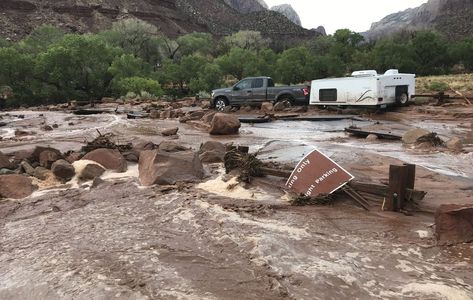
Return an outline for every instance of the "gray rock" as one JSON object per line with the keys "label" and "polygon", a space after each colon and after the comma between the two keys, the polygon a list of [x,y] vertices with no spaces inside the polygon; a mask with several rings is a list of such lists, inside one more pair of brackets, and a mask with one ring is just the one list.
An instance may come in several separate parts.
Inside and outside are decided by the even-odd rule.
{"label": "gray rock", "polygon": [[51,171],[43,167],[39,166],[34,169],[34,173],[33,176],[41,180],[47,180],[51,173]]}
{"label": "gray rock", "polygon": [[66,182],[72,179],[75,175],[75,170],[73,166],[68,162],[65,160],[61,159],[56,161],[52,164],[51,169],[56,178],[63,182]]}
{"label": "gray rock", "polygon": [[91,163],[90,163],[83,169],[79,175],[79,179],[84,181],[93,180],[96,178],[102,176],[105,171],[105,169],[99,165]]}
{"label": "gray rock", "polygon": [[162,135],[165,136],[173,136],[178,134],[176,133],[180,130],[179,129],[178,127],[173,127],[175,128],[169,128],[162,131],[161,132]]}

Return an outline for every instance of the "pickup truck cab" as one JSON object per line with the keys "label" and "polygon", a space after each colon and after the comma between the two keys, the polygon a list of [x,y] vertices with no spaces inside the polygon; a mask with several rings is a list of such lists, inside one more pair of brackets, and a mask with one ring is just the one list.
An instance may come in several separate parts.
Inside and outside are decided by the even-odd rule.
{"label": "pickup truck cab", "polygon": [[269,101],[274,103],[282,101],[288,101],[291,105],[302,104],[307,105],[309,100],[309,94],[310,88],[306,86],[281,86],[275,87],[274,82],[270,77],[250,77],[242,80],[231,87],[214,90],[212,91],[211,100],[211,107],[215,108],[220,111],[223,111],[227,106],[238,107],[244,105],[257,105]]}

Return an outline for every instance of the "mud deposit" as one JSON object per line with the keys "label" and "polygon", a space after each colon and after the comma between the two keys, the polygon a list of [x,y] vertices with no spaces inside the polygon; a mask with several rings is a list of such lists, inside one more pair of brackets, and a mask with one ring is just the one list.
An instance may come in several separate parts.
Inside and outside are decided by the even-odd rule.
{"label": "mud deposit", "polygon": [[[203,140],[215,140],[251,146],[251,151],[259,150],[261,159],[292,163],[316,146],[360,178],[378,181],[386,180],[389,163],[413,162],[419,164],[416,186],[429,192],[419,212],[411,216],[374,209],[370,213],[362,210],[349,200],[341,200],[330,206],[293,207],[289,205],[276,179],[264,179],[272,184],[255,183],[248,189],[236,188],[233,195],[227,190],[214,187],[223,183],[218,167],[207,168],[208,177],[199,185],[181,185],[166,189],[160,187],[144,188],[139,186],[134,165],[125,175],[105,174],[103,183],[93,188],[90,183],[40,191],[23,200],[0,200],[0,299],[450,299],[454,300],[473,299],[473,245],[466,244],[449,247],[437,247],[432,233],[433,216],[430,212],[441,203],[472,203],[473,160],[470,153],[453,154],[441,151],[419,152],[404,148],[400,143],[370,142],[350,138],[341,131],[353,121],[339,121],[328,124],[278,122],[256,125],[244,125],[239,136],[213,137],[188,125],[169,120],[128,120],[119,115],[79,117],[68,114],[47,112],[41,117],[36,113],[27,113],[24,120],[5,115],[2,120],[10,122],[8,128],[1,128],[0,150],[5,153],[47,144],[62,150],[79,149],[85,139],[96,137],[96,130],[116,133],[121,142],[151,141],[158,143],[166,138],[157,135],[159,129],[180,126],[178,142],[196,149]],[[445,126],[430,120],[425,126],[444,128],[441,134],[461,136],[469,132],[458,126]],[[40,132],[39,127],[43,121],[59,123],[59,128],[49,132]],[[18,128],[38,133],[17,139],[11,134]],[[401,121],[385,121],[408,127],[417,125],[417,121],[405,119]]]}

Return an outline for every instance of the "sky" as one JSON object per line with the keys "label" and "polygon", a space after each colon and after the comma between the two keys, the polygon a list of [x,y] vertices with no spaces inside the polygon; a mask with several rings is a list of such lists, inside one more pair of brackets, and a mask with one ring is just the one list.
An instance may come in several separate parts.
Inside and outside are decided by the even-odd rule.
{"label": "sky", "polygon": [[265,0],[269,7],[285,3],[291,4],[300,16],[303,27],[310,29],[315,28],[321,25],[324,26],[328,34],[334,33],[337,29],[346,28],[356,32],[363,32],[368,30],[373,22],[375,22],[390,14],[410,8],[419,6],[428,0]]}

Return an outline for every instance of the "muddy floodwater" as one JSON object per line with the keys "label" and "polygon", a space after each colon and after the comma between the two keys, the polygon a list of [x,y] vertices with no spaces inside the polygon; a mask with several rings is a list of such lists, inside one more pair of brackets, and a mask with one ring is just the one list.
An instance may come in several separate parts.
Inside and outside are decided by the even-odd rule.
{"label": "muddy floodwater", "polygon": [[[440,121],[434,116],[410,109],[404,118],[398,113],[366,117],[357,121],[348,120],[324,122],[282,121],[253,125],[243,124],[239,135],[215,137],[196,127],[173,120],[128,120],[125,115],[115,113],[79,117],[66,112],[43,112],[21,111],[0,114],[8,125],[0,128],[0,151],[7,153],[32,148],[37,145],[50,146],[62,151],[77,150],[100,133],[114,133],[119,143],[150,141],[157,144],[168,139],[158,134],[165,128],[179,126],[179,138],[174,141],[197,150],[202,142],[212,140],[249,146],[263,160],[293,165],[314,148],[321,150],[361,180],[386,181],[390,164],[413,163],[418,165],[416,187],[428,193],[417,212],[410,216],[382,211],[379,207],[367,213],[347,198],[328,206],[291,207],[282,188],[284,181],[276,178],[260,178],[248,186],[240,186],[230,191],[227,187],[235,182],[222,180],[222,165],[206,166],[207,177],[202,183],[180,185],[172,188],[140,187],[137,166],[131,164],[126,174],[106,174],[104,183],[94,187],[89,183],[55,187],[37,192],[23,200],[0,200],[0,299],[448,299],[454,300],[473,299],[473,243],[446,247],[437,247],[433,234],[433,212],[442,203],[473,204],[473,146],[466,141],[462,154],[439,150],[417,150],[404,147],[401,142],[356,140],[343,132],[349,125],[366,126],[379,122],[383,126],[401,132],[413,127],[420,127],[436,132],[445,139],[455,136],[466,139],[471,133],[471,119],[451,116]],[[44,124],[58,124],[56,129],[46,132],[39,129]],[[29,131],[28,135],[15,138],[15,130]]]}

